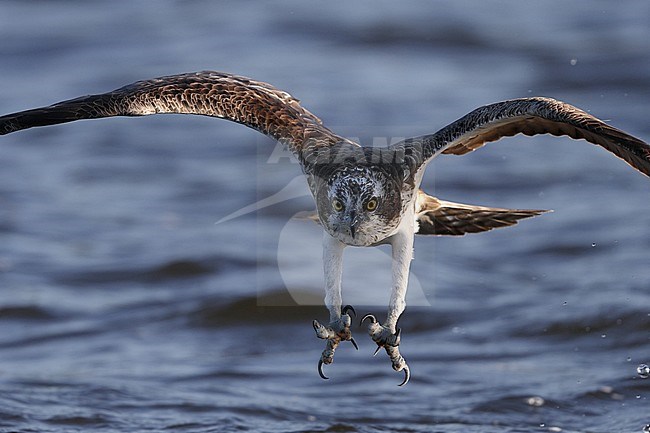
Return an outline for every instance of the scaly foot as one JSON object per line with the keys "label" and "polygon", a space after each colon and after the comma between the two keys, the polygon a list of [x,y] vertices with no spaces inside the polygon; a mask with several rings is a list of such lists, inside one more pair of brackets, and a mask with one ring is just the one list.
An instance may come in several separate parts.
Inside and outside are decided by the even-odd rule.
{"label": "scaly foot", "polygon": [[392,363],[392,368],[396,371],[404,371],[405,377],[403,381],[399,386],[405,385],[410,380],[410,370],[405,360],[401,355],[399,351],[400,337],[401,330],[398,328],[394,334],[387,326],[382,326],[372,314],[366,314],[361,320],[360,326],[366,319],[370,319],[370,323],[368,327],[368,332],[372,339],[378,346],[373,356],[377,354],[379,350],[383,347],[386,351]]}
{"label": "scaly foot", "polygon": [[351,319],[347,312],[351,311],[356,318],[356,313],[353,307],[347,305],[341,309],[341,317],[327,326],[322,325],[316,319],[312,323],[318,337],[327,340],[325,349],[322,354],[318,364],[318,371],[321,378],[328,379],[324,374],[322,368],[323,364],[331,364],[333,361],[334,353],[341,341],[350,341],[358,351],[358,347],[354,339],[352,338],[350,329]]}

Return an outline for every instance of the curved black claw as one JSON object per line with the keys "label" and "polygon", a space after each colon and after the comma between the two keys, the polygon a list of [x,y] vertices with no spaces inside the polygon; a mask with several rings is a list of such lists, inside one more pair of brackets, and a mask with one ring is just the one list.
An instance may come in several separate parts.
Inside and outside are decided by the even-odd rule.
{"label": "curved black claw", "polygon": [[[341,310],[341,314],[344,315],[349,311],[353,314],[356,319],[357,315],[357,314],[354,308],[350,305],[345,305]],[[357,351],[359,348],[354,338],[350,337],[350,341]]]}
{"label": "curved black claw", "polygon": [[347,314],[347,311],[351,311],[356,319],[357,315],[355,309],[350,305],[345,305],[341,310],[342,315],[343,315]]}
{"label": "curved black claw", "polygon": [[372,314],[368,313],[369,314],[364,315],[362,319],[360,321],[360,325],[361,327],[366,319],[370,319],[372,324],[377,323],[377,321],[376,317]]}
{"label": "curved black claw", "polygon": [[403,369],[405,376],[404,381],[400,384],[397,386],[402,386],[407,384],[409,382],[410,378],[410,371],[408,366],[405,366]]}
{"label": "curved black claw", "polygon": [[[326,376],[324,374],[322,370],[323,362],[321,358],[318,363],[318,372],[321,378],[325,380],[326,380],[330,379]],[[408,376],[406,380],[404,383],[406,383],[407,380],[408,382]]]}

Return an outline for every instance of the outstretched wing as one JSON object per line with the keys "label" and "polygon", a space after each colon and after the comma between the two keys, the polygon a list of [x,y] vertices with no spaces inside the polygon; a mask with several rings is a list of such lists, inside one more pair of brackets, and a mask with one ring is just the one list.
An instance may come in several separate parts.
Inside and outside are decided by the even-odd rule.
{"label": "outstretched wing", "polygon": [[287,144],[294,154],[299,155],[307,149],[333,145],[346,140],[338,136],[323,126],[321,120],[300,105],[298,100],[268,84],[243,77],[214,71],[205,71],[168,76],[137,82],[107,93],[85,96],[44,107],[7,115],[0,117],[0,135],[34,127],[51,125],[85,119],[92,119],[116,116],[139,116],[163,113],[194,114],[222,118],[248,126]]}
{"label": "outstretched wing", "polygon": [[416,205],[416,219],[418,224],[416,234],[427,235],[463,235],[467,233],[476,233],[490,230],[497,228],[515,225],[519,220],[539,215],[549,211],[543,210],[530,210],[494,208],[456,203],[442,200],[428,195],[419,189]]}
{"label": "outstretched wing", "polygon": [[462,155],[478,148],[489,142],[498,140],[503,137],[525,134],[530,136],[540,134],[565,135],[575,139],[583,139],[601,146],[644,174],[650,177],[650,145],[620,130],[573,106],[550,98],[535,97],[509,100],[480,107],[433,134],[407,139],[391,147],[399,152],[405,152],[419,168],[440,153]]}

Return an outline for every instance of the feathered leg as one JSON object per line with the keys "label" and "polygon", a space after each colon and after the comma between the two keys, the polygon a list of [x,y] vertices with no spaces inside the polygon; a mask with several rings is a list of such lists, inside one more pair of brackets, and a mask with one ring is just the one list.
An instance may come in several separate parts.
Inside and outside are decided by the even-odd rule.
{"label": "feathered leg", "polygon": [[351,311],[356,316],[354,309],[350,306],[342,307],[341,285],[343,252],[345,245],[325,232],[323,254],[325,282],[325,304],[330,313],[330,322],[328,326],[323,325],[316,320],[313,321],[313,326],[318,337],[327,340],[325,349],[322,354],[318,364],[318,372],[323,379],[327,379],[322,370],[323,364],[331,364],[336,350],[341,341],[350,341],[358,351],[358,346],[352,337],[350,329],[351,319],[347,312]]}
{"label": "feathered leg", "polygon": [[410,370],[405,360],[400,353],[399,348],[401,331],[397,327],[397,322],[406,307],[405,300],[408,282],[410,263],[413,257],[414,223],[408,214],[403,218],[409,218],[401,229],[391,238],[392,250],[392,264],[393,282],[387,318],[383,326],[378,322],[374,315],[368,314],[362,318],[361,323],[369,318],[370,322],[368,329],[369,334],[378,346],[376,353],[383,347],[391,360],[392,366],[395,371],[404,371],[404,379],[400,386],[404,385],[410,380]]}

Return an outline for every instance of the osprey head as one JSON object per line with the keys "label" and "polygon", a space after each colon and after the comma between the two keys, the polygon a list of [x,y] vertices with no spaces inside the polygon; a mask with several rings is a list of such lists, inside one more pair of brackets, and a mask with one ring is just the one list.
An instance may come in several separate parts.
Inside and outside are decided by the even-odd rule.
{"label": "osprey head", "polygon": [[402,211],[400,191],[400,185],[384,170],[380,167],[372,166],[356,166],[352,167],[343,167],[336,170],[321,184],[316,196],[319,217],[321,222],[330,235],[349,245],[356,246],[367,246],[379,243],[392,234],[399,224]]}

